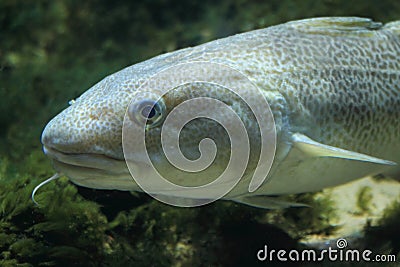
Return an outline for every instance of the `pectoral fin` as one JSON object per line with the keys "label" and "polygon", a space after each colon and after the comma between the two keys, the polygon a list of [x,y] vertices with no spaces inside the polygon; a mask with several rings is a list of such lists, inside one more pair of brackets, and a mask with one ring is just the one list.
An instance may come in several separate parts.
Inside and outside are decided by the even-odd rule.
{"label": "pectoral fin", "polygon": [[351,151],[327,145],[319,143],[300,133],[295,133],[292,138],[294,147],[298,149],[306,155],[313,157],[329,157],[347,159],[373,163],[392,166],[396,165],[396,163],[388,160],[381,159],[364,154]]}
{"label": "pectoral fin", "polygon": [[380,173],[386,173],[392,171],[396,171],[396,163],[364,154],[327,145],[315,141],[300,133],[296,133],[291,136],[291,143],[286,156],[281,158],[271,170],[267,181],[256,191],[257,195],[272,195],[293,194],[316,191],[345,183],[370,175],[374,175]]}
{"label": "pectoral fin", "polygon": [[290,202],[278,197],[274,197],[259,195],[256,195],[252,196],[242,196],[232,199],[234,201],[239,203],[248,205],[254,207],[268,209],[280,209],[292,207],[310,207],[307,204]]}

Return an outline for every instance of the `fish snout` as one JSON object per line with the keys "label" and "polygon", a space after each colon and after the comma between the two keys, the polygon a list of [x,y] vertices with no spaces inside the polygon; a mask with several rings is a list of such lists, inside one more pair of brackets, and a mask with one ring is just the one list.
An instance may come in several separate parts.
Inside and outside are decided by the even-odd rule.
{"label": "fish snout", "polygon": [[84,137],[81,131],[72,125],[70,121],[63,118],[62,114],[59,114],[48,123],[44,129],[41,136],[41,142],[43,145],[45,154],[48,154],[49,151],[54,150],[64,153],[82,153],[87,152],[87,145],[89,142]]}
{"label": "fish snout", "polygon": [[42,133],[41,138],[41,142],[43,145],[43,150],[46,155],[48,155],[50,151],[54,149],[59,151],[66,152],[72,152],[73,143],[70,137],[70,132],[66,129],[62,127],[58,127],[54,125],[53,121],[50,121],[46,126]]}
{"label": "fish snout", "polygon": [[66,154],[99,154],[118,159],[122,159],[123,157],[121,141],[121,126],[117,123],[110,123],[106,120],[102,121],[96,120],[83,116],[75,116],[77,112],[73,113],[68,109],[62,112],[51,120],[45,127],[42,133],[41,142],[43,146],[44,153],[51,157],[52,152],[54,151]]}

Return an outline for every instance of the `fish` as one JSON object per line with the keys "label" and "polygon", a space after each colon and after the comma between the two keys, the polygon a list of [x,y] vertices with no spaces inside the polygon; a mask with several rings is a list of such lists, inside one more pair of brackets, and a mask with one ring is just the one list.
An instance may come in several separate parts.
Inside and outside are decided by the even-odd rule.
{"label": "fish", "polygon": [[[232,109],[244,123],[250,142],[249,161],[242,178],[222,199],[262,208],[290,207],[303,205],[285,201],[282,196],[307,192],[312,192],[342,184],[371,175],[381,174],[395,178],[400,177],[400,54],[400,20],[384,24],[367,18],[351,17],[322,17],[293,21],[216,40],[197,46],[166,53],[128,67],[106,77],[69,104],[70,105],[47,124],[41,137],[44,152],[51,160],[57,174],[37,187],[33,194],[45,183],[63,175],[79,186],[98,189],[144,191],[132,177],[125,158],[122,137],[125,116],[134,95],[144,83],[158,73],[177,65],[193,62],[204,62],[226,66],[242,74],[259,89],[268,104],[274,120],[276,139],[273,160],[265,180],[251,190],[248,189],[260,155],[260,130],[251,111],[239,98],[225,90],[219,90],[216,84],[184,86],[179,94],[173,93],[161,98],[162,105],[157,102],[147,112],[147,118],[165,118],[173,109],[191,96],[205,95],[220,100]],[[203,138],[210,138],[217,144],[218,154],[209,172],[200,172],[194,175],[172,169],[160,146],[162,119],[144,130],[148,141],[148,155],[173,181],[193,186],[205,183],[223,171],[229,157],[230,146],[223,128],[215,122],[204,119],[195,120],[184,128],[179,139],[179,145],[185,155],[192,160],[200,156],[199,143]],[[159,188],[152,193],[173,197],[176,192]],[[227,77],[233,85],[236,79]]]}

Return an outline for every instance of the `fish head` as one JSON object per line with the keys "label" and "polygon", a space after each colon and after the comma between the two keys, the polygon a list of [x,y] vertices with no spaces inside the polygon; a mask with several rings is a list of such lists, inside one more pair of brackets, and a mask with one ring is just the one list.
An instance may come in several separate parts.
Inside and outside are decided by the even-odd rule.
{"label": "fish head", "polygon": [[124,159],[121,140],[122,124],[125,110],[124,109],[128,102],[126,97],[130,90],[120,90],[116,86],[115,77],[109,76],[95,85],[76,99],[71,101],[69,106],[56,116],[48,123],[43,131],[41,139],[44,153],[51,158],[55,169],[68,177],[76,184],[92,188],[111,189],[119,189],[126,188],[135,189],[135,185],[127,178],[129,174]]}
{"label": "fish head", "polygon": [[[214,82],[203,81],[181,82],[173,86],[166,86],[169,90],[160,90],[169,78],[165,74],[157,79],[158,84],[147,82],[163,68],[153,68],[147,71],[138,64],[110,76],[101,81],[79,97],[67,108],[49,122],[42,134],[43,151],[53,160],[55,169],[68,177],[76,184],[92,188],[128,190],[141,190],[133,176],[151,177],[150,169],[155,170],[170,182],[183,186],[200,186],[212,182],[225,172],[228,165],[233,166],[227,175],[240,177],[254,171],[260,151],[261,136],[260,129],[252,109],[242,97],[256,98],[249,93],[249,87],[240,94]],[[223,78],[235,82],[237,73],[232,71],[232,75]],[[154,188],[155,193],[165,193],[162,188]],[[230,163],[233,154],[238,154],[236,161]],[[179,74],[175,72],[174,77],[185,74]]]}

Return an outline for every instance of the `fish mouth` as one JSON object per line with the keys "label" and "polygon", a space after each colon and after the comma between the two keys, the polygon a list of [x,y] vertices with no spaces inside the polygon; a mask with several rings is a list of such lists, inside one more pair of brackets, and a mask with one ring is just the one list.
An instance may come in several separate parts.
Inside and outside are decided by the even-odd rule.
{"label": "fish mouth", "polygon": [[[67,176],[72,182],[80,186],[97,189],[132,191],[139,191],[143,192],[143,190],[135,181],[129,170],[125,159],[117,159],[102,154],[88,153],[77,153],[63,152],[47,145],[43,145],[43,152],[52,160],[53,166],[57,171],[57,173]],[[160,184],[155,183],[151,191],[146,193],[157,195],[162,195],[174,197],[182,197],[182,193],[175,188],[168,188],[160,187]],[[204,193],[199,195],[191,195],[190,198],[197,199],[205,199]],[[222,183],[217,186],[224,186]],[[213,189],[218,191],[218,187]],[[143,175],[147,176],[145,172]]]}
{"label": "fish mouth", "polygon": [[44,145],[43,148],[44,153],[52,160],[54,168],[60,173],[68,177],[72,182],[81,186],[98,189],[135,190],[139,190],[139,188],[130,174],[124,159],[113,158],[107,155],[91,153],[69,153],[63,152],[53,147]]}
{"label": "fish mouth", "polygon": [[69,153],[63,152],[55,148],[44,145],[43,148],[43,152],[52,159],[63,163],[77,167],[89,168],[107,171],[117,171],[121,163],[126,162],[122,159],[119,159],[104,155],[105,154],[85,153]]}

